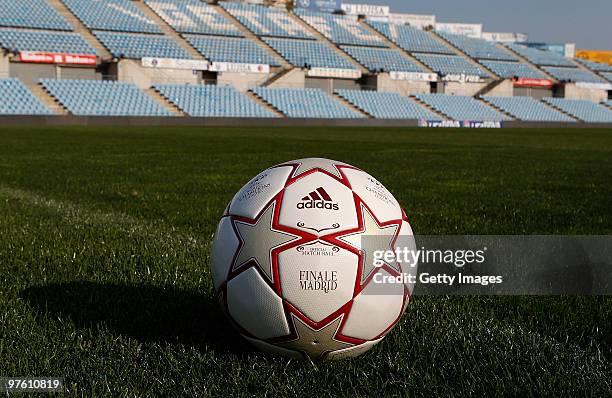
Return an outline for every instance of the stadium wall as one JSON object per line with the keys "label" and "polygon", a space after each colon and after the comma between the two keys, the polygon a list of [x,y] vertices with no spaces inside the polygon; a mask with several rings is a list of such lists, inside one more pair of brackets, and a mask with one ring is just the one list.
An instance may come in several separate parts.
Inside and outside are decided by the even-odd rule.
{"label": "stadium wall", "polygon": [[443,86],[443,93],[450,95],[456,95],[473,96],[477,93],[483,88],[487,86],[487,83],[470,83],[450,82],[446,82]]}
{"label": "stadium wall", "polygon": [[376,85],[377,91],[386,92],[394,92],[406,95],[410,93],[431,93],[431,86],[430,82],[416,81],[392,80],[389,73],[379,73],[376,78]]}
{"label": "stadium wall", "polygon": [[29,63],[11,62],[9,65],[9,73],[11,77],[20,79],[24,84],[29,85],[36,84],[41,79],[54,79],[58,78],[58,66],[51,64],[39,64]]}
{"label": "stadium wall", "polygon": [[[46,127],[73,126],[152,126],[161,127],[184,126],[215,127],[275,127],[322,126],[367,127],[417,127],[419,124],[418,120],[392,119],[285,119],[224,118],[180,117],[125,117],[57,115],[59,116],[0,116],[0,126],[42,126]],[[508,128],[599,128],[612,129],[612,123],[568,123],[507,121],[503,123],[503,127]]]}
{"label": "stadium wall", "polygon": [[507,79],[502,82],[489,91],[483,95],[494,96],[507,97],[511,97],[515,95],[515,90],[512,80]]}
{"label": "stadium wall", "polygon": [[589,100],[598,103],[607,101],[608,97],[608,90],[601,90],[590,88],[579,87],[574,83],[569,83],[564,86],[565,98],[570,99],[576,99]]}
{"label": "stadium wall", "polygon": [[229,85],[234,87],[238,90],[244,92],[248,91],[248,89],[255,86],[259,86],[266,82],[274,74],[270,73],[250,73],[228,72],[217,72],[217,84],[221,86]]}
{"label": "stadium wall", "polygon": [[275,88],[290,87],[301,88],[305,88],[306,72],[303,70],[298,68],[294,68],[276,80],[275,80],[268,85],[268,87]]}
{"label": "stadium wall", "polygon": [[7,55],[7,54],[0,50],[0,78],[6,78],[10,77],[9,59]]}
{"label": "stadium wall", "polygon": [[140,88],[145,90],[155,84],[162,83],[187,83],[198,84],[201,80],[201,74],[191,70],[171,69],[160,69],[143,67],[139,60],[122,59],[117,63],[113,64],[109,70],[112,75],[116,75],[118,80],[133,83]]}

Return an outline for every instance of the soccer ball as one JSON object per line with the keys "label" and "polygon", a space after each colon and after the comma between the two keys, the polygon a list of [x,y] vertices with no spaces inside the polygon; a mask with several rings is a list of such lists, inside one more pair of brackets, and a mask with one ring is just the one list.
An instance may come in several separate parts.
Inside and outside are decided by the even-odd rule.
{"label": "soccer ball", "polygon": [[376,250],[393,250],[400,245],[414,247],[413,233],[404,212],[392,194],[372,176],[348,164],[320,158],[309,158],[292,161],[269,168],[248,182],[231,200],[217,228],[212,251],[212,273],[216,295],[223,309],[239,332],[252,344],[262,350],[287,356],[315,360],[337,359],[361,355],[382,340],[403,314],[411,296],[413,286],[407,282],[388,283],[381,289],[380,279],[416,273],[416,268],[405,269],[402,263],[387,260],[383,265],[372,260]]}

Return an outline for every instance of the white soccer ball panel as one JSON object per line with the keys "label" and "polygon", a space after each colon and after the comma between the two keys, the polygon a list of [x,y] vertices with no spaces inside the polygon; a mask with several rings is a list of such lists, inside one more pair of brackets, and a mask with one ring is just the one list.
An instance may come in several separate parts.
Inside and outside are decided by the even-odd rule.
{"label": "white soccer ball panel", "polygon": [[337,310],[351,300],[354,290],[358,264],[358,256],[353,253],[337,247],[321,243],[314,243],[301,246],[284,251],[279,254],[279,275],[283,297],[310,319],[315,322],[319,322]]}
{"label": "white soccer ball panel", "polygon": [[288,335],[290,331],[283,307],[282,300],[264,280],[255,268],[249,268],[228,282],[227,289],[227,299],[228,310],[232,318],[244,329],[259,339],[266,339]]}
{"label": "white soccer ball panel", "polygon": [[383,339],[381,339],[370,341],[365,342],[359,345],[335,351],[328,353],[326,360],[339,360],[347,358],[354,357],[358,356],[370,350]]}
{"label": "white soccer ball panel", "polygon": [[[406,248],[416,254],[417,248],[412,229],[408,222],[402,220],[402,224],[398,238],[395,244],[395,248],[398,248],[403,251]],[[398,264],[403,274],[412,275],[416,279],[418,272],[418,264],[415,262],[407,262],[403,261],[398,263]],[[415,283],[409,283],[407,277],[405,285],[411,295],[412,294]]]}
{"label": "white soccer ball panel", "polygon": [[356,228],[358,224],[357,215],[352,191],[347,187],[335,179],[323,173],[317,172],[300,179],[286,188],[284,194],[279,219],[279,223],[288,227],[300,229],[307,232],[316,234],[318,230],[323,235],[347,229]]}
{"label": "white soccer ball panel", "polygon": [[261,173],[246,184],[234,197],[231,202],[229,211],[231,215],[246,217],[252,219],[256,217],[264,208],[283,188],[292,170],[289,165],[284,167],[277,167],[268,169]]}
{"label": "white soccer ball panel", "polygon": [[402,219],[402,214],[401,207],[392,194],[380,182],[370,175],[360,170],[348,169],[343,170],[353,190],[372,210],[378,221],[383,222]]}
{"label": "white soccer ball panel", "polygon": [[211,264],[212,274],[215,291],[225,282],[235,254],[239,246],[239,241],[233,230],[232,223],[230,217],[225,217],[221,219],[216,231],[211,256]]}
{"label": "white soccer ball panel", "polygon": [[[394,323],[402,313],[404,286],[402,283],[391,283],[379,284],[373,279],[355,298],[347,320],[342,331],[343,335],[366,340],[370,340],[376,338]],[[381,275],[390,276],[388,272],[383,269],[378,269],[377,273]]]}
{"label": "white soccer ball panel", "polygon": [[344,165],[348,164],[341,162],[324,158],[304,158],[287,162],[284,164],[289,164],[298,165],[292,175],[293,178],[316,168],[322,169],[339,178],[341,178],[341,174],[337,166]]}

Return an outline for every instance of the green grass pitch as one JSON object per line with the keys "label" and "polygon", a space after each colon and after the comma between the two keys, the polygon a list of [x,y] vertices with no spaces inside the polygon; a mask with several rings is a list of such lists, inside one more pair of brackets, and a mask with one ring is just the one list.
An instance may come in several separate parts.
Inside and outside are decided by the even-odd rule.
{"label": "green grass pitch", "polygon": [[317,156],[333,158],[362,167],[382,181],[404,206],[417,234],[612,234],[612,130],[460,130],[333,128],[82,128],[0,128],[0,376],[64,376],[71,396],[158,396],[380,396],[612,396],[612,299],[603,297],[455,297],[416,297],[398,326],[371,352],[354,360],[319,364],[291,361],[256,352],[235,335],[213,302],[209,263],[210,240],[226,203],[245,182],[266,167],[295,158]]}

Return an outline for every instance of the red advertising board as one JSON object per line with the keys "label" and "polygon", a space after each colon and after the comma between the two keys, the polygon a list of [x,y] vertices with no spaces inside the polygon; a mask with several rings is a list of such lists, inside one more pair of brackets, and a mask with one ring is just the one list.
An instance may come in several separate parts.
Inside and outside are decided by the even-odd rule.
{"label": "red advertising board", "polygon": [[519,87],[529,87],[546,88],[550,88],[553,86],[553,82],[547,79],[529,78],[518,78],[514,80],[514,86]]}
{"label": "red advertising board", "polygon": [[19,59],[21,62],[36,63],[65,64],[95,66],[97,61],[95,55],[87,54],[71,54],[61,53],[41,52],[23,51],[19,53]]}

